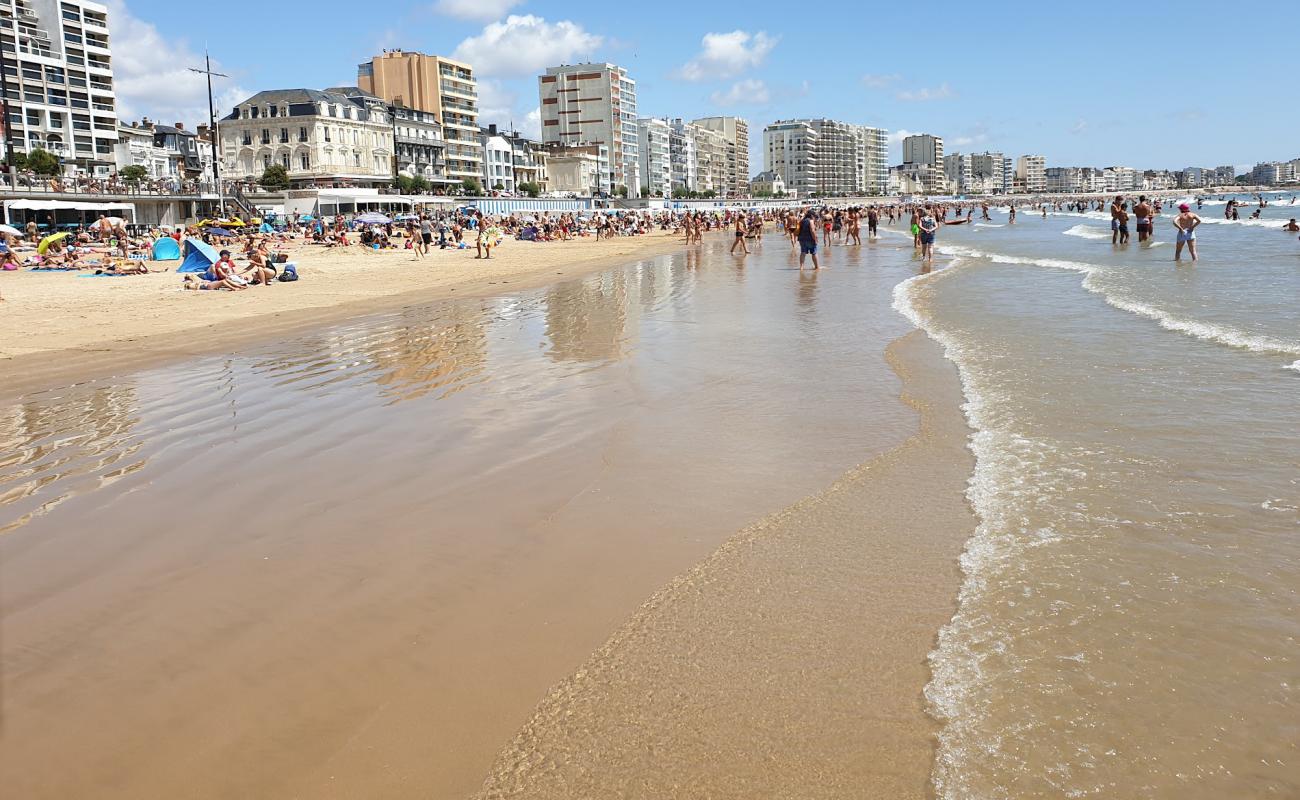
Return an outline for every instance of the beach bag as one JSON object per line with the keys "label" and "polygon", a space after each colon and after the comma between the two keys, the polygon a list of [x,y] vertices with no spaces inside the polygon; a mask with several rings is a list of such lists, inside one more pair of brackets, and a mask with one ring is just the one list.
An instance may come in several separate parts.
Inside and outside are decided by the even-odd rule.
{"label": "beach bag", "polygon": [[278,275],[278,281],[283,282],[292,282],[297,281],[299,277],[296,271],[296,266],[289,264],[284,267],[282,272]]}

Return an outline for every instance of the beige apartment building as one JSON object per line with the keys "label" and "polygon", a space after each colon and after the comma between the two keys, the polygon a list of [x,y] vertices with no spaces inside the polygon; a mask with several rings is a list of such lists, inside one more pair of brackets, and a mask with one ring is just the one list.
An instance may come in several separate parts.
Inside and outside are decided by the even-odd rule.
{"label": "beige apartment building", "polygon": [[750,171],[748,121],[738,117],[718,116],[696,119],[691,123],[695,126],[721,134],[726,142],[725,155],[725,174],[718,190],[720,196],[732,198],[749,196],[749,179]]}
{"label": "beige apartment building", "polygon": [[608,148],[608,163],[601,166],[609,172],[602,176],[601,191],[613,193],[618,186],[626,186],[630,196],[637,196],[642,186],[638,137],[636,83],[623,68],[610,63],[553,66],[539,77],[539,102],[543,143],[573,146],[598,145]]}
{"label": "beige apartment building", "polygon": [[455,180],[473,179],[481,182],[483,170],[483,153],[478,122],[477,83],[470,65],[439,56],[391,49],[358,66],[358,87],[364,91],[381,98],[390,104],[436,114],[441,125],[446,146],[446,176]]}

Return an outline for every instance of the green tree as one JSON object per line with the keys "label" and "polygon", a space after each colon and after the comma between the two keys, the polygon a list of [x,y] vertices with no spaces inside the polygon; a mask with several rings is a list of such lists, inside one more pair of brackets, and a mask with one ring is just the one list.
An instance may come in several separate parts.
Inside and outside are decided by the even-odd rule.
{"label": "green tree", "polygon": [[14,151],[12,161],[8,166],[11,166],[17,169],[26,169],[28,165],[27,154],[20,151]]}
{"label": "green tree", "polygon": [[36,148],[27,153],[26,167],[39,175],[52,176],[58,174],[60,170],[59,159],[53,154],[41,148]]}
{"label": "green tree", "polygon": [[146,168],[140,165],[129,165],[121,170],[119,174],[122,179],[130,183],[137,183],[142,180],[147,176],[147,172]]}
{"label": "green tree", "polygon": [[492,186],[494,191],[500,191],[506,189],[503,183],[499,181]]}
{"label": "green tree", "polygon": [[628,195],[628,187],[624,185],[620,185],[615,188],[614,193],[615,197],[626,198]]}
{"label": "green tree", "polygon": [[411,176],[404,174],[399,174],[394,183],[397,189],[405,194],[423,194],[427,193],[431,187],[427,179],[420,175]]}
{"label": "green tree", "polygon": [[289,185],[289,180],[286,169],[280,165],[272,165],[266,168],[259,181],[259,183],[263,188],[274,191],[287,189]]}
{"label": "green tree", "polygon": [[519,191],[531,198],[536,198],[540,196],[541,192],[541,186],[535,182],[525,182],[518,185]]}
{"label": "green tree", "polygon": [[715,190],[707,190],[699,195],[699,196],[705,199],[711,199],[716,198],[717,194]]}
{"label": "green tree", "polygon": [[478,179],[474,178],[465,178],[462,183],[462,191],[465,196],[480,196],[483,192],[482,186]]}

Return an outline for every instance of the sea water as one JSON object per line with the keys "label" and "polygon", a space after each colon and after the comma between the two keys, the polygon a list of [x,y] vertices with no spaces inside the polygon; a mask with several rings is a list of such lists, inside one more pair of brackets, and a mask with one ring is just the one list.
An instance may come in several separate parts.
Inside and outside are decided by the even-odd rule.
{"label": "sea water", "polygon": [[1153,243],[1112,246],[1106,213],[1042,215],[1023,205],[1014,224],[995,214],[1002,227],[947,227],[941,232],[935,271],[898,285],[894,306],[940,341],[961,372],[977,466],[967,494],[981,521],[962,558],[965,579],[957,613],[937,638],[926,695],[929,709],[943,724],[932,778],[942,798],[1101,797],[1199,798],[1300,796],[1300,295],[1300,240],[1280,228],[1297,212],[1277,195],[1261,220],[1224,221],[1221,204],[1202,209],[1198,262],[1175,263],[1170,211],[1157,220]]}

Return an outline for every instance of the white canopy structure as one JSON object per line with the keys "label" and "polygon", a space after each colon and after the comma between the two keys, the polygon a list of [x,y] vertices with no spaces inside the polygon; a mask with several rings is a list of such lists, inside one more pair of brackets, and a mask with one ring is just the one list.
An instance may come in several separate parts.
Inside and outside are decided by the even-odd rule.
{"label": "white canopy structure", "polygon": [[19,199],[4,201],[5,215],[5,223],[10,222],[10,210],[45,211],[55,212],[60,211],[81,211],[105,213],[114,212],[129,212],[129,221],[134,221],[136,209],[134,203],[48,200],[28,199]]}

